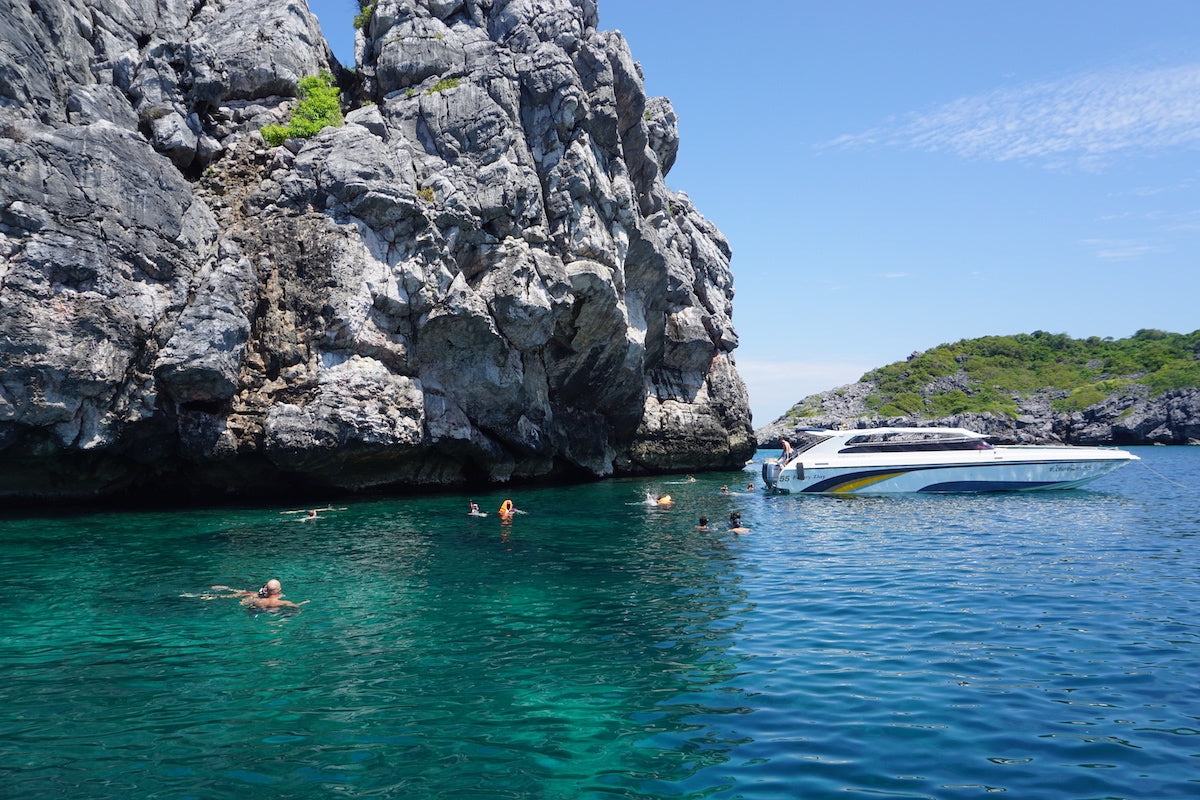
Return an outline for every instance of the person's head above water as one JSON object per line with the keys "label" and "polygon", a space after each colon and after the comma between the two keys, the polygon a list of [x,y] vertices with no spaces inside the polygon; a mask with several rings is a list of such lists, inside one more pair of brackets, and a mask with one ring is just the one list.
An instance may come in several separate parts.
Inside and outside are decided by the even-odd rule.
{"label": "person's head above water", "polygon": [[263,597],[276,596],[282,593],[281,583],[276,579],[270,579],[258,592],[259,596]]}

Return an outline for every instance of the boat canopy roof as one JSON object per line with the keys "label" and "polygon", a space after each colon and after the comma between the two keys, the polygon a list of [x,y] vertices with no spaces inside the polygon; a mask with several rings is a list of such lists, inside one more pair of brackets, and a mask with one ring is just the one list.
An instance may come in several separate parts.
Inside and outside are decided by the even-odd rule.
{"label": "boat canopy roof", "polygon": [[824,448],[837,447],[839,453],[911,452],[928,451],[993,449],[985,435],[962,428],[914,427],[884,427],[886,428],[808,431],[808,435],[819,437],[802,450],[807,450],[819,444],[825,444]]}

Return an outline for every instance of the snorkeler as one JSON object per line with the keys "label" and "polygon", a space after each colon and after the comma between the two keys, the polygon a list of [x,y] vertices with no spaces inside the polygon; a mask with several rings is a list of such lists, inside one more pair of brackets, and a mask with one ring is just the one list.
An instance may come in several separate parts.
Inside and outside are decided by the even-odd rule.
{"label": "snorkeler", "polygon": [[282,588],[280,582],[276,579],[271,579],[252,596],[243,597],[240,602],[245,606],[264,609],[282,607],[300,608],[300,604],[282,599]]}
{"label": "snorkeler", "polygon": [[510,522],[517,511],[516,508],[510,499],[505,499],[502,503],[498,512],[503,523],[504,522]]}
{"label": "snorkeler", "polygon": [[302,603],[295,603],[283,599],[283,594],[281,584],[277,579],[269,579],[258,591],[242,590],[234,590],[227,586],[215,585],[212,589],[232,591],[234,594],[222,595],[222,597],[237,597],[244,606],[263,609],[286,607],[298,608],[309,601],[302,601]]}

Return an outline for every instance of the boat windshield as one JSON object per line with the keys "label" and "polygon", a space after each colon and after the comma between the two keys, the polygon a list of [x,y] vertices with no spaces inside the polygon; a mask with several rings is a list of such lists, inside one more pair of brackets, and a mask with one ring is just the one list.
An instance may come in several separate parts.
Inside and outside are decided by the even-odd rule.
{"label": "boat windshield", "polygon": [[942,432],[917,432],[903,431],[899,432],[875,433],[852,437],[846,441],[846,445],[840,449],[838,453],[918,452],[941,451],[986,450],[994,449],[992,445],[983,439]]}
{"label": "boat windshield", "polygon": [[816,445],[831,438],[827,433],[823,435],[814,431],[805,431],[803,439],[797,443],[792,452],[793,457],[810,449]]}

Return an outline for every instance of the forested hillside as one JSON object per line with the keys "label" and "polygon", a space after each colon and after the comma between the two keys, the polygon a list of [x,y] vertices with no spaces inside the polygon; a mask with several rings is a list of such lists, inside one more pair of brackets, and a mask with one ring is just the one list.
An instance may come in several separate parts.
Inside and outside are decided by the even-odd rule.
{"label": "forested hillside", "polygon": [[1044,332],[965,339],[912,354],[908,359],[869,371],[856,383],[804,398],[777,420],[757,432],[759,444],[766,444],[798,426],[832,427],[889,424],[956,424],[981,430],[1015,441],[1045,441],[1185,444],[1200,441],[1200,330],[1185,335],[1145,328],[1124,339],[1091,337],[1084,339]]}
{"label": "forested hillside", "polygon": [[[1053,411],[1068,412],[1085,409],[1136,383],[1144,384],[1153,397],[1175,389],[1200,388],[1200,330],[1185,335],[1145,329],[1126,339],[1097,338],[1073,339],[1065,334],[1035,333],[967,339],[940,346],[868,373],[860,380],[876,384],[876,392],[865,400],[867,407],[882,416],[943,416],[971,412],[1016,415],[1018,397],[1040,391],[1057,390],[1065,393],[1051,402]],[[941,379],[953,380],[955,387],[929,392]]]}

